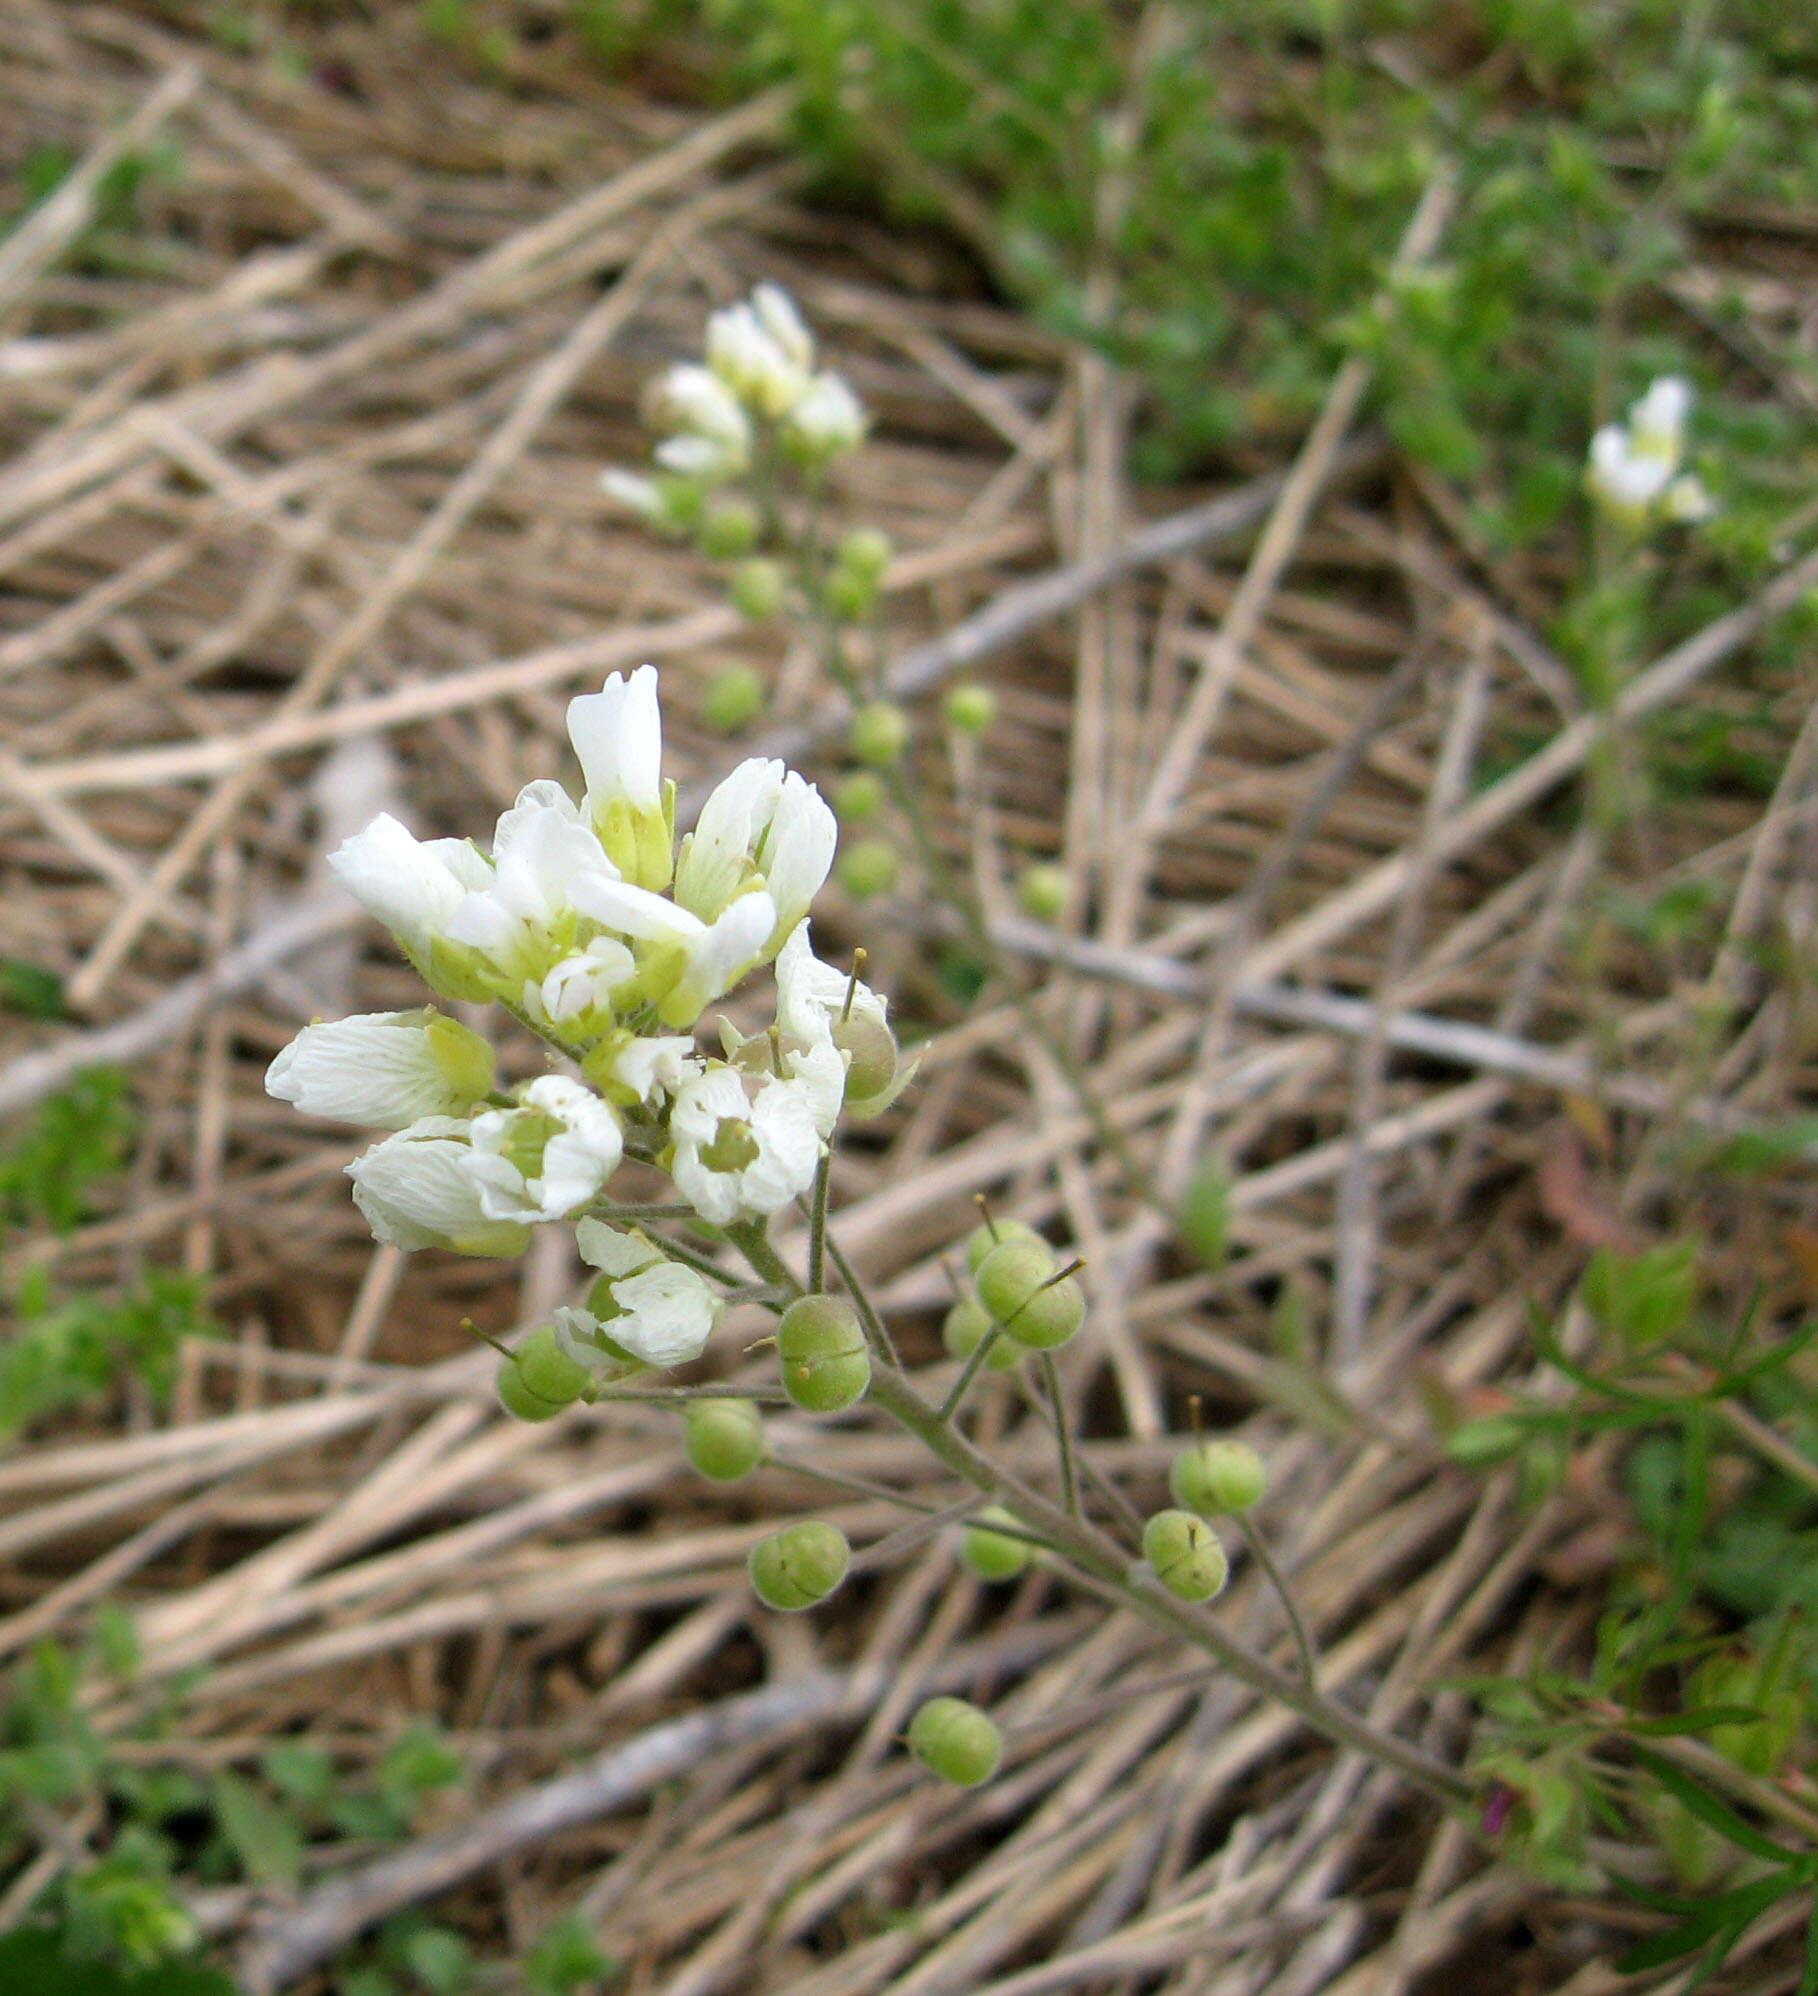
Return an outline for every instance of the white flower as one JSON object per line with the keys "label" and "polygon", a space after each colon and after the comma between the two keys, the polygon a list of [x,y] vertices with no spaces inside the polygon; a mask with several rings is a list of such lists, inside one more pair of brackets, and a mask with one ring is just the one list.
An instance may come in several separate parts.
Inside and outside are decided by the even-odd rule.
{"label": "white flower", "polygon": [[605,928],[646,946],[636,952],[640,968],[630,992],[656,1004],[660,1021],[674,1028],[691,1027],[703,1011],[760,960],[776,925],[776,909],[769,895],[759,890],[739,896],[707,921],[664,897],[632,885],[590,877],[573,883],[574,905]]}
{"label": "white flower", "polygon": [[576,1238],[582,1257],[602,1274],[590,1293],[586,1311],[557,1311],[557,1335],[565,1350],[579,1362],[599,1367],[618,1361],[623,1353],[652,1366],[666,1368],[690,1362],[705,1347],[722,1308],[719,1295],[701,1274],[669,1258],[641,1232],[620,1230],[590,1218],[577,1223]]}
{"label": "white flower", "polygon": [[1684,434],[1694,395],[1690,386],[1682,377],[1668,376],[1656,378],[1628,411],[1628,428],[1636,451],[1677,460],[1683,452]]}
{"label": "white flower", "polygon": [[1667,489],[1661,502],[1663,515],[1670,521],[1679,524],[1696,524],[1711,517],[1717,510],[1716,501],[1695,473],[1681,473]]}
{"label": "white flower", "polygon": [[608,677],[601,692],[571,700],[566,725],[587,782],[583,810],[621,876],[655,892],[667,887],[672,872],[673,834],[665,808],[661,770],[661,721],[656,668],[645,664],[627,679],[617,672]]}
{"label": "white flower", "polygon": [[776,959],[777,1023],[785,1037],[806,1043],[831,1035],[833,1024],[847,1013],[887,1025],[886,999],[855,978],[818,959],[813,953],[808,924],[803,923],[792,932]]}
{"label": "white flower", "polygon": [[1593,435],[1586,476],[1591,492],[1613,515],[1637,529],[1656,517],[1688,524],[1708,517],[1716,506],[1695,474],[1681,473],[1685,428],[1692,402],[1692,389],[1681,377],[1668,376],[1657,378],[1629,410],[1625,423],[1604,425]]}
{"label": "white flower", "polygon": [[773,421],[787,414],[808,390],[813,343],[785,295],[768,286],[765,303],[741,303],[710,316],[706,329],[706,355],[709,367],[755,415]]}
{"label": "white flower", "polygon": [[760,883],[775,905],[776,921],[767,952],[773,953],[804,916],[830,870],[837,841],[837,822],[815,787],[777,761],[749,760],[741,764],[708,796],[694,833],[684,841],[674,887],[678,903],[710,922],[752,882]]}
{"label": "white flower", "polygon": [[749,466],[752,441],[751,420],[732,391],[709,368],[690,363],[672,367],[657,388],[655,400],[660,423],[676,432],[656,448],[657,462],[684,476],[716,483],[739,475]]}
{"label": "white flower", "polygon": [[690,1076],[702,1070],[692,1038],[681,1036],[632,1037],[604,1064],[603,1079],[624,1089],[637,1104],[652,1109],[662,1100],[674,1094]]}
{"label": "white flower", "polygon": [[560,785],[544,779],[524,787],[515,805],[498,820],[491,875],[483,887],[466,895],[443,925],[446,938],[475,952],[496,970],[502,994],[517,999],[526,980],[538,981],[572,949],[576,925],[570,893],[582,879],[616,880],[618,872]]}
{"label": "white flower", "polygon": [[610,937],[595,937],[580,951],[560,959],[539,983],[527,982],[523,998],[524,1008],[533,1018],[563,1036],[563,1029],[572,1029],[587,1038],[611,1029],[614,993],[636,973],[636,962],[626,945]]}
{"label": "white flower", "polygon": [[783,441],[792,452],[810,464],[823,464],[856,448],[863,441],[868,424],[865,410],[842,376],[825,371],[815,376],[804,394],[790,407],[780,426]]}
{"label": "white flower", "polygon": [[614,1112],[583,1084],[563,1075],[548,1075],[528,1084],[516,1109],[487,1111],[473,1118],[470,1129],[481,1208],[492,1219],[532,1224],[566,1217],[597,1195],[622,1160],[623,1138]]}
{"label": "white flower", "polygon": [[659,528],[668,525],[668,505],[661,488],[652,478],[618,467],[611,467],[600,474],[599,483],[601,490],[646,525]]}
{"label": "white flower", "polygon": [[436,1246],[471,1255],[508,1256],[521,1253],[529,1238],[525,1227],[498,1219],[481,1201],[487,1174],[467,1140],[470,1126],[465,1120],[430,1116],[381,1142],[346,1167],[356,1202],[380,1242],[407,1250]]}
{"label": "white flower", "polygon": [[671,1110],[669,1128],[675,1146],[670,1169],[678,1189],[701,1217],[716,1225],[773,1213],[812,1187],[823,1147],[808,1094],[801,1083],[782,1077],[753,1077],[726,1063],[711,1062],[679,1090]]}
{"label": "white flower", "polygon": [[459,952],[443,948],[447,923],[469,893],[484,889],[493,877],[490,862],[468,841],[445,839],[421,843],[396,818],[384,813],[329,855],[328,866],[361,904],[390,930],[428,978],[456,996],[486,996],[483,986],[476,988]]}
{"label": "white flower", "polygon": [[267,1092],[309,1114],[399,1130],[428,1116],[462,1116],[493,1087],[494,1059],[487,1042],[457,1022],[426,1008],[417,1011],[366,1014],[306,1027],[272,1062],[266,1076]]}

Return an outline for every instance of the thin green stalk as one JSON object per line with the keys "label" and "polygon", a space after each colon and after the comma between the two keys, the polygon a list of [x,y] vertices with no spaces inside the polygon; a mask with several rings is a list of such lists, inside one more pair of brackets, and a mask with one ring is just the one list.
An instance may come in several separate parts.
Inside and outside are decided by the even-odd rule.
{"label": "thin green stalk", "polygon": [[1078,1478],[1065,1406],[1062,1397],[1058,1370],[1051,1352],[1044,1350],[1040,1356],[1059,1457],[1065,1506],[1069,1515],[1076,1519],[1081,1517]]}
{"label": "thin green stalk", "polygon": [[900,1368],[900,1359],[886,1327],[871,1303],[862,1282],[840,1249],[837,1240],[829,1230],[825,1236],[827,1251],[853,1300],[874,1351],[888,1365]]}
{"label": "thin green stalk", "polygon": [[925,1517],[938,1514],[940,1507],[922,1503],[880,1484],[821,1468],[813,1467],[792,1457],[773,1452],[768,1459],[770,1465],[850,1493],[890,1504]]}
{"label": "thin green stalk", "polygon": [[809,1218],[808,1290],[818,1295],[825,1290],[824,1273],[828,1202],[832,1155],[831,1146],[823,1152],[816,1172]]}
{"label": "thin green stalk", "polygon": [[1273,1558],[1264,1539],[1247,1512],[1237,1512],[1236,1521],[1249,1549],[1272,1586],[1286,1613],[1299,1656],[1302,1672],[1309,1687],[1317,1686],[1317,1665],[1315,1652],[1296,1600],[1286,1578]]}
{"label": "thin green stalk", "polygon": [[939,1418],[946,1422],[952,1419],[974,1379],[985,1362],[989,1352],[1002,1333],[999,1326],[993,1323],[966,1359],[956,1382],[940,1406]]}

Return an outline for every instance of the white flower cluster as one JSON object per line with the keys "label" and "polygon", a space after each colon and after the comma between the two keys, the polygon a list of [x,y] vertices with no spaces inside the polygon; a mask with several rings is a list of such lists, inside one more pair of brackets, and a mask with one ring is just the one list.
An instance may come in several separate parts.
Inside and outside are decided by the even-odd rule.
{"label": "white flower cluster", "polygon": [[1615,517],[1635,529],[1660,521],[1694,523],[1709,517],[1716,506],[1697,475],[1679,470],[1684,456],[1686,425],[1693,397],[1689,384],[1678,376],[1659,377],[1629,410],[1624,423],[1605,425],[1593,436],[1586,479],[1595,498]]}
{"label": "white flower cluster", "polygon": [[709,317],[704,362],[673,366],[656,387],[651,403],[658,425],[667,432],[653,454],[667,482],[618,468],[602,475],[602,488],[648,524],[665,527],[685,524],[685,515],[706,491],[743,479],[768,447],[809,470],[819,468],[858,447],[867,429],[864,409],[840,374],[816,368],[814,341],[789,295],[775,285],[763,284],[746,300]]}
{"label": "white flower cluster", "polygon": [[[483,1256],[519,1253],[534,1225],[584,1216],[628,1152],[663,1165],[700,1218],[719,1225],[765,1217],[808,1191],[848,1095],[861,1110],[886,1098],[871,1069],[876,1038],[887,1037],[884,1000],[813,956],[805,917],[835,854],[836,821],[814,787],[776,761],[747,760],[708,797],[695,830],[675,847],[673,785],[662,781],[657,674],[649,665],[571,703],[567,722],[586,785],[579,804],[555,781],[532,782],[498,821],[490,853],[465,840],[421,841],[384,815],[329,857],[342,883],[392,931],[429,983],[448,998],[501,1001],[579,1069],[499,1092],[487,1042],[435,1010],[367,1015],[308,1027],[271,1063],[267,1088],[304,1111],[393,1130],[349,1167],[356,1201],[379,1240],[407,1249],[434,1245]],[[718,1308],[710,1283],[643,1236],[580,1217],[581,1252],[602,1273],[587,1311],[565,1311],[556,1328],[564,1349],[590,1363],[676,1364],[702,1349]],[[721,1055],[703,1054],[692,1035],[702,1013],[756,966],[777,962],[777,1022],[750,1040],[723,1025]]]}

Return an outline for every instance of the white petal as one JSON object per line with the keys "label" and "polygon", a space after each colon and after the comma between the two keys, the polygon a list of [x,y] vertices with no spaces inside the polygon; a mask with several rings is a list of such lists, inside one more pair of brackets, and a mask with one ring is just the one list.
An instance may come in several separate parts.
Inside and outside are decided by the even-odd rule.
{"label": "white petal", "polygon": [[580,696],[570,702],[567,718],[568,731],[585,776],[589,814],[597,815],[611,799],[624,798],[637,810],[661,810],[661,722],[656,668],[645,664],[626,679],[616,672],[608,677],[600,693]]}
{"label": "white petal", "polygon": [[451,1086],[438,1061],[425,1029],[429,1014],[418,1012],[359,1015],[305,1028],[272,1062],[266,1077],[267,1092],[309,1114],[399,1130],[428,1116],[454,1116],[470,1107],[470,1099]]}
{"label": "white petal", "polygon": [[771,818],[784,785],[785,768],[778,760],[748,759],[718,784],[705,802],[693,834],[686,840],[676,874],[675,891],[678,902],[705,921],[715,918],[750,877],[752,849]]}

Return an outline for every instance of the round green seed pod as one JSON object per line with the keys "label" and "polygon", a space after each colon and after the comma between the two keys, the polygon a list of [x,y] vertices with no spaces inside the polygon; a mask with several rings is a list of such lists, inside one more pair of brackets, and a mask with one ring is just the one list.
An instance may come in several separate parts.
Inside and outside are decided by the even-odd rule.
{"label": "round green seed pod", "polygon": [[1008,1240],[1029,1240],[1048,1245],[1035,1228],[1018,1219],[994,1217],[981,1223],[970,1232],[965,1243],[965,1254],[969,1271],[976,1275],[979,1266],[992,1249]]}
{"label": "round green seed pod", "polygon": [[751,665],[734,665],[718,673],[708,685],[702,704],[702,716],[708,726],[721,733],[735,733],[749,725],[762,711],[766,700],[763,677]]}
{"label": "round green seed pod", "polygon": [[[943,1323],[943,1344],[949,1356],[962,1361],[969,1358],[988,1332],[995,1328],[995,1321],[975,1296],[959,1299],[949,1310]],[[1000,1333],[993,1341],[983,1363],[988,1370],[1009,1371],[1022,1361],[1023,1349],[1016,1341]]]}
{"label": "round green seed pod", "polygon": [[501,1359],[496,1385],[501,1403],[518,1418],[537,1421],[550,1419],[579,1398],[593,1377],[587,1368],[570,1358],[557,1341],[553,1326],[543,1326],[529,1335],[512,1354]]}
{"label": "round green seed pod", "polygon": [[861,528],[849,531],[841,538],[836,551],[836,560],[839,567],[874,583],[881,579],[891,559],[893,548],[889,537],[879,530]]}
{"label": "round green seed pod", "polygon": [[857,901],[871,900],[888,892],[895,886],[900,870],[900,860],[895,847],[884,838],[866,838],[858,841],[840,852],[835,871],[841,886]]}
{"label": "round green seed pod", "polygon": [[691,1403],[685,1415],[686,1448],[689,1461],[698,1472],[718,1482],[732,1482],[744,1477],[764,1461],[767,1451],[760,1410],[754,1401],[737,1398],[712,1398]]}
{"label": "round green seed pod", "polygon": [[1178,1504],[1204,1518],[1245,1512],[1261,1499],[1267,1487],[1267,1472],[1260,1456],[1247,1444],[1233,1440],[1200,1439],[1176,1457],[1170,1469],[1170,1490]]}
{"label": "round green seed pod", "polygon": [[823,1520],[802,1520],[759,1542],[749,1554],[748,1573],[754,1590],[767,1607],[786,1612],[804,1611],[830,1595],[843,1582],[850,1565],[850,1546],[841,1530]]}
{"label": "round green seed pod", "polygon": [[1003,1743],[1001,1732],[986,1713],[963,1699],[943,1695],[922,1704],[910,1724],[906,1739],[911,1751],[931,1772],[962,1787],[975,1787],[992,1777],[1002,1759]]}
{"label": "round green seed pod", "polygon": [[859,824],[873,819],[882,807],[885,797],[884,787],[879,777],[871,770],[853,772],[838,784],[833,795],[833,808],[843,824]]}
{"label": "round green seed pod", "polygon": [[858,1110],[886,1094],[896,1077],[900,1053],[894,1035],[883,1021],[873,1015],[855,1013],[833,1024],[833,1043],[849,1055],[844,1098]]}
{"label": "round green seed pod", "polygon": [[865,704],[854,716],[849,737],[850,751],[856,760],[874,768],[890,768],[899,761],[909,741],[911,726],[908,714],[893,701],[879,700]]}
{"label": "round green seed pod", "polygon": [[1034,1549],[1025,1539],[991,1529],[991,1523],[1016,1524],[1012,1514],[997,1505],[982,1512],[968,1525],[962,1540],[961,1557],[972,1572],[983,1581],[1000,1582],[1015,1578],[1027,1568],[1034,1556]]}
{"label": "round green seed pod", "polygon": [[1005,1332],[1020,1344],[1036,1349],[1052,1349],[1066,1343],[1082,1327],[1086,1306],[1084,1292],[1071,1276],[1056,1278],[1054,1255],[1044,1241],[1012,1240],[1000,1243],[980,1263],[976,1276],[980,1300]]}
{"label": "round green seed pod", "polygon": [[974,736],[982,735],[989,730],[997,718],[998,702],[995,693],[988,687],[975,683],[965,683],[952,688],[945,697],[944,712],[948,724],[959,733]]}
{"label": "round green seed pod", "polygon": [[742,616],[753,621],[763,621],[775,616],[783,607],[787,592],[787,576],[779,563],[766,557],[753,557],[742,562],[733,575],[731,590],[733,604]]}
{"label": "round green seed pod", "polygon": [[869,617],[875,605],[877,594],[877,581],[844,567],[835,567],[826,576],[821,590],[825,609],[839,622],[858,623]]}
{"label": "round green seed pod", "polygon": [[1082,1286],[1069,1276],[1043,1286],[1004,1326],[1005,1332],[1014,1341],[1030,1349],[1053,1350],[1067,1343],[1078,1333],[1086,1318],[1087,1302]]}
{"label": "round green seed pod", "polygon": [[703,515],[696,527],[696,540],[701,552],[711,559],[733,559],[750,554],[758,542],[761,526],[757,510],[748,501],[732,500],[713,504]]}
{"label": "round green seed pod", "polygon": [[1068,897],[1068,878],[1064,868],[1054,863],[1038,862],[1024,869],[1017,883],[1018,900],[1025,912],[1038,921],[1051,923],[1058,920],[1065,910]]}
{"label": "round green seed pod", "polygon": [[870,1358],[863,1330],[854,1307],[842,1298],[821,1294],[799,1298],[779,1317],[776,1334],[784,1388],[790,1399],[807,1412],[826,1413],[841,1411],[862,1398],[870,1383]]}
{"label": "round green seed pod", "polygon": [[1144,1527],[1143,1551],[1161,1586],[1178,1598],[1194,1602],[1210,1600],[1222,1591],[1228,1577],[1228,1559],[1217,1536],[1203,1519],[1186,1510],[1168,1508],[1153,1515]]}

